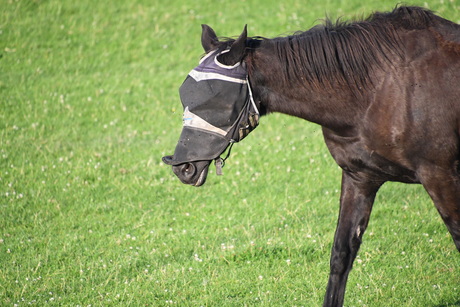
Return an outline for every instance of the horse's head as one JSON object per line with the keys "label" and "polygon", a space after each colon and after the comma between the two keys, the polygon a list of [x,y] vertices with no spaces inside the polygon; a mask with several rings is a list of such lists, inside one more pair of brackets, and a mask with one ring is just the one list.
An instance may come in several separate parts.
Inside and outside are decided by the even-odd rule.
{"label": "horse's head", "polygon": [[214,160],[221,161],[220,156],[231,143],[238,142],[257,126],[259,118],[259,113],[253,100],[249,85],[247,69],[243,59],[245,54],[247,34],[246,28],[237,40],[225,43],[219,42],[215,32],[209,27],[204,25],[201,39],[203,47],[207,54],[201,61],[199,65],[190,72],[180,88],[180,96],[184,108],[183,119],[183,128],[173,156],[163,156],[163,162],[172,166],[174,172],[183,183],[200,186],[205,183],[210,163]]}

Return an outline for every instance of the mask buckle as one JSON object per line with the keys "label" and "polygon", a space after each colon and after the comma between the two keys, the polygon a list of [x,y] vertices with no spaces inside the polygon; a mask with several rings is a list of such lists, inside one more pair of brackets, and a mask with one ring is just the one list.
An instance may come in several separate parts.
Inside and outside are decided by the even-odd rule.
{"label": "mask buckle", "polygon": [[223,160],[219,155],[219,157],[215,159],[216,173],[216,175],[220,176],[224,174],[223,173],[222,170],[225,165],[225,162],[229,157],[231,153],[232,146],[236,143],[232,142],[231,142],[226,156]]}
{"label": "mask buckle", "polygon": [[225,163],[224,159],[223,159],[220,157],[215,160],[216,171],[216,175],[221,176],[223,175],[222,168],[224,167]]}

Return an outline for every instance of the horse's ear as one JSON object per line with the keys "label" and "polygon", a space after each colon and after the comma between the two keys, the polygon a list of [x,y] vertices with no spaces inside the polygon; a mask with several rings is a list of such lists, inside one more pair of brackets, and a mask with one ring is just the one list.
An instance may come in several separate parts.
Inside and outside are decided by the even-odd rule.
{"label": "horse's ear", "polygon": [[204,49],[206,53],[216,48],[218,44],[218,38],[214,30],[210,27],[208,25],[202,24],[202,31],[201,42]]}
{"label": "horse's ear", "polygon": [[218,56],[217,60],[221,63],[225,65],[232,66],[240,62],[241,62],[245,55],[247,35],[247,26],[246,24],[242,33],[239,37],[232,45],[229,52],[224,53],[219,56]]}

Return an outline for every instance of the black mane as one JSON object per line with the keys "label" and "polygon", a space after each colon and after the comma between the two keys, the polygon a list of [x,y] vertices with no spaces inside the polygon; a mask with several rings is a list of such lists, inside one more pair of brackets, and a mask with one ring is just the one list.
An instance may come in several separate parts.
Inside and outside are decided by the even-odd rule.
{"label": "black mane", "polygon": [[414,29],[426,28],[436,16],[431,11],[417,7],[400,6],[388,13],[374,13],[365,20],[352,22],[335,21],[335,23],[327,19],[323,25],[318,25],[305,32],[298,32],[291,36],[274,38],[274,39],[253,38],[247,42],[250,50],[256,49],[263,44],[267,44],[273,47],[282,67],[281,72],[282,79],[291,84],[319,87],[331,86],[338,83],[347,85],[353,90],[359,92],[361,88],[372,82],[369,76],[373,70],[385,64],[390,63],[390,59],[394,60],[394,56],[403,57],[400,45],[400,39],[396,30],[399,28]]}

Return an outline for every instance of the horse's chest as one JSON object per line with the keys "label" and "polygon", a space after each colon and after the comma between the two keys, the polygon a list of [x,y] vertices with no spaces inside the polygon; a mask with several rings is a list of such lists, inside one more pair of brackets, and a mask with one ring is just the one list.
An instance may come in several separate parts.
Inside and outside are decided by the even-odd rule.
{"label": "horse's chest", "polygon": [[404,165],[403,161],[399,161],[392,156],[384,151],[377,151],[371,148],[361,139],[357,137],[342,137],[335,134],[331,131],[323,129],[325,140],[329,150],[339,166],[345,171],[373,178],[376,180],[391,181],[397,181],[409,183],[417,183],[418,181],[414,171]]}

